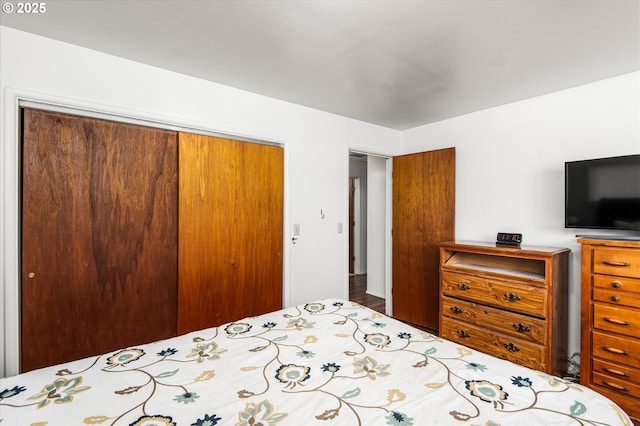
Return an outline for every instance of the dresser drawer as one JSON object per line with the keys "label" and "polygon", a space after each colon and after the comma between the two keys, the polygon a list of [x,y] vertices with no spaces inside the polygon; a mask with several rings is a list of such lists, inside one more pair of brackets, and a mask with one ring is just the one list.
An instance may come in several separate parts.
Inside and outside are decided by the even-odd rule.
{"label": "dresser drawer", "polygon": [[454,298],[443,296],[442,301],[442,315],[448,316],[455,319],[473,324],[477,326],[482,326],[516,337],[541,344],[545,343],[546,332],[545,321],[538,318],[534,318],[524,315]]}
{"label": "dresser drawer", "polygon": [[621,248],[595,247],[593,250],[593,273],[600,274],[613,275],[627,277],[640,278],[640,250]]}
{"label": "dresser drawer", "polygon": [[506,360],[538,370],[544,370],[544,347],[530,342],[497,333],[449,318],[443,318],[440,333],[441,337]]}
{"label": "dresser drawer", "polygon": [[636,293],[640,293],[640,279],[629,278],[625,277],[614,277],[610,276],[594,275],[593,278],[593,284],[594,288],[600,289],[620,291]]}
{"label": "dresser drawer", "polygon": [[612,290],[606,290],[594,288],[593,293],[593,297],[594,301],[611,303],[612,304],[636,308],[640,308],[640,293],[630,293]]}
{"label": "dresser drawer", "polygon": [[593,383],[624,395],[627,395],[636,398],[640,398],[640,385],[635,384],[631,382],[625,380],[594,372],[593,374],[592,381]]}
{"label": "dresser drawer", "polygon": [[636,368],[640,368],[640,339],[633,339],[617,337],[593,330],[592,335],[592,353],[594,357],[610,360],[625,365]]}
{"label": "dresser drawer", "polygon": [[599,303],[595,303],[593,307],[593,326],[598,329],[626,335],[636,338],[640,336],[640,311],[632,308],[620,307],[614,307]]}
{"label": "dresser drawer", "polygon": [[546,318],[545,289],[524,284],[493,280],[487,278],[442,271],[441,276],[442,290],[444,294],[472,301],[480,302],[518,312],[532,315],[542,318]]}
{"label": "dresser drawer", "polygon": [[593,373],[595,372],[617,378],[619,380],[630,381],[640,386],[640,369],[634,368],[624,365],[598,359],[593,359],[592,364]]}
{"label": "dresser drawer", "polygon": [[593,299],[596,301],[606,302],[618,305],[640,308],[640,279],[636,279],[623,277],[615,277],[600,275],[593,275]]}

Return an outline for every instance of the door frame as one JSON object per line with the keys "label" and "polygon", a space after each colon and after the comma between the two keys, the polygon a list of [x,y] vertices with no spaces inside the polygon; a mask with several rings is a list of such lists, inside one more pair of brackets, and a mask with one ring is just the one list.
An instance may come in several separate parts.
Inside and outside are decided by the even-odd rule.
{"label": "door frame", "polygon": [[20,367],[20,281],[21,274],[20,241],[20,186],[21,176],[20,161],[21,127],[20,108],[26,106],[96,118],[110,119],[114,121],[230,138],[238,140],[282,146],[284,151],[283,262],[283,306],[289,306],[291,297],[291,245],[287,243],[287,231],[290,227],[290,194],[289,171],[291,166],[289,142],[259,135],[233,134],[209,127],[204,123],[187,122],[182,118],[131,110],[113,105],[98,104],[88,101],[61,97],[22,89],[6,88],[4,102],[3,142],[0,146],[0,199],[6,202],[0,211],[0,309],[3,313],[0,329],[0,342],[4,342],[4,348],[0,348],[0,378],[18,374]]}
{"label": "door frame", "polygon": [[[349,158],[350,154],[359,154],[381,158],[385,159],[385,241],[384,245],[385,255],[385,275],[384,279],[385,285],[385,311],[386,315],[392,316],[393,312],[392,289],[392,240],[391,236],[392,226],[392,178],[393,156],[400,154],[378,151],[377,152],[366,148],[354,146],[349,146],[346,157],[347,169],[346,175],[349,176]],[[346,266],[345,279],[345,294],[347,299],[349,294],[349,273],[348,262],[345,262]],[[345,197],[347,209],[346,216],[348,224],[349,213],[348,210],[350,194],[349,185],[346,185]],[[345,259],[348,259],[349,253],[349,243],[347,234],[346,239]]]}

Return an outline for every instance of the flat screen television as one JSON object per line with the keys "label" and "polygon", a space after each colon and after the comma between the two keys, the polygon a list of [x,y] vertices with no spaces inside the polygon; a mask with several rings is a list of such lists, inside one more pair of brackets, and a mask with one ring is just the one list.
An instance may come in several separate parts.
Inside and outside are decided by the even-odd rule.
{"label": "flat screen television", "polygon": [[615,230],[640,230],[640,154],[624,156],[565,162],[565,228],[581,228]]}

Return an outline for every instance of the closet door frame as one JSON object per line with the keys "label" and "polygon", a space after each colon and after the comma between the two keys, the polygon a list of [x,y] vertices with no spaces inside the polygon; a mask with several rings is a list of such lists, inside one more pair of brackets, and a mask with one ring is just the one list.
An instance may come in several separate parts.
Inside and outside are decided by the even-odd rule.
{"label": "closet door frame", "polygon": [[290,228],[289,207],[289,147],[287,141],[264,138],[258,135],[237,135],[226,133],[202,123],[186,122],[178,118],[150,113],[142,113],[119,106],[100,104],[84,100],[72,99],[21,89],[7,88],[4,95],[2,137],[4,143],[0,144],[0,198],[4,203],[0,212],[0,301],[1,320],[0,340],[5,343],[4,348],[0,349],[0,377],[15,375],[19,373],[21,356],[20,345],[20,280],[21,270],[20,247],[20,196],[19,192],[21,175],[20,164],[20,140],[21,136],[20,107],[31,107],[60,112],[166,129],[230,138],[238,140],[280,146],[284,149],[284,181],[283,248],[283,306],[288,306],[291,297],[290,282],[290,244],[286,244],[286,230]]}

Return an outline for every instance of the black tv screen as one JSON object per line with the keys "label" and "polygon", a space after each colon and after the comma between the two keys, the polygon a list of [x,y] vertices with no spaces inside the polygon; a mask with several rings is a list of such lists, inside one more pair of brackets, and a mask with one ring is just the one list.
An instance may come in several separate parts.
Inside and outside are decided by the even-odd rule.
{"label": "black tv screen", "polygon": [[565,228],[573,228],[608,229],[623,230],[640,230],[640,155],[623,156],[570,162],[565,162]]}

